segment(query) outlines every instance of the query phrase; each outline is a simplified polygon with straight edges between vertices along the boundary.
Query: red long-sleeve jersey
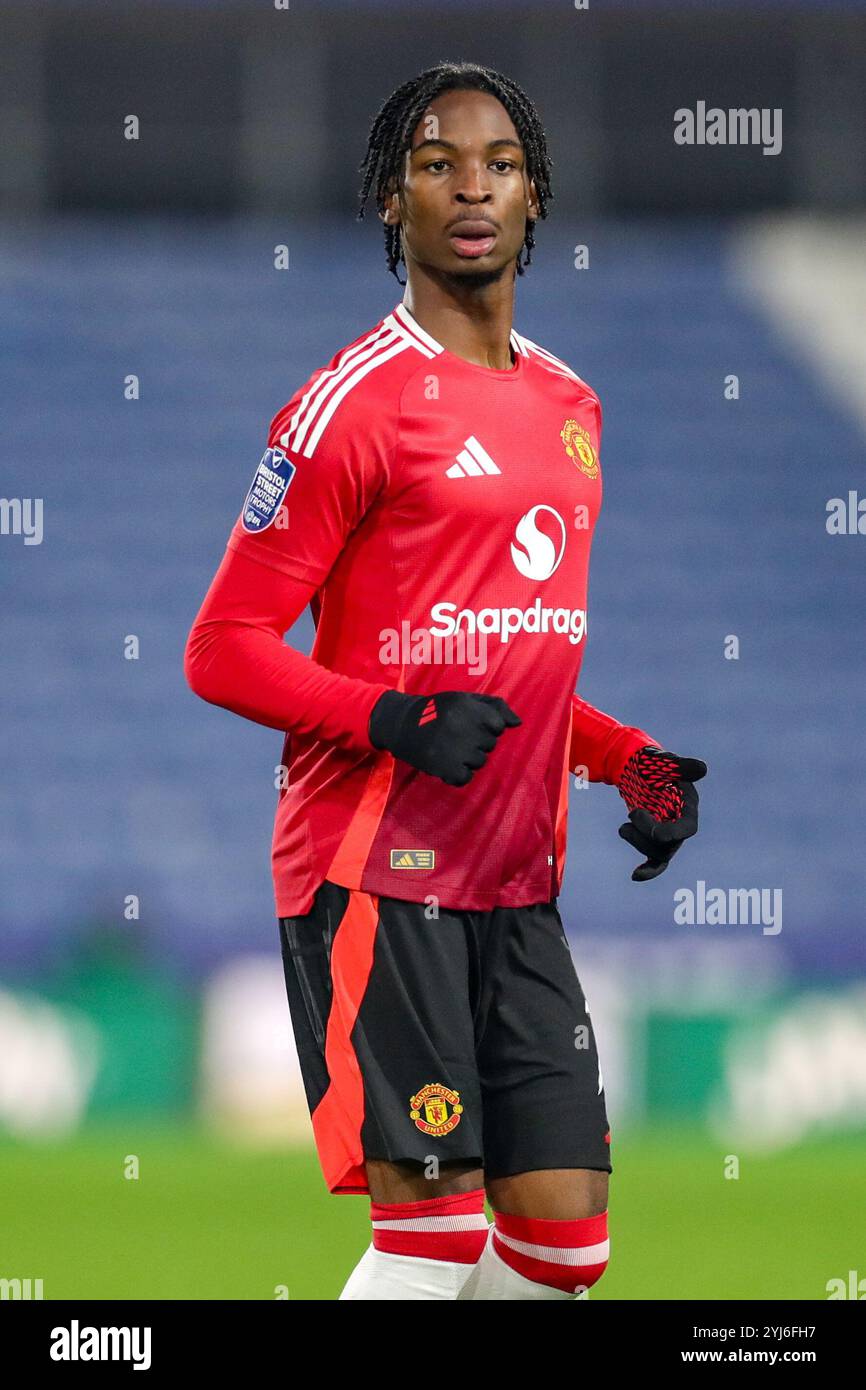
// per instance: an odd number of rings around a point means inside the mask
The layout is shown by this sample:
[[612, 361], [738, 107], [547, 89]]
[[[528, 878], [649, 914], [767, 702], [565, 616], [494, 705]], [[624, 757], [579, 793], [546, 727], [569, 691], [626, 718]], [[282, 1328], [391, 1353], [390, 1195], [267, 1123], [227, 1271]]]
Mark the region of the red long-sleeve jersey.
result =
[[[364, 890], [469, 911], [547, 901], [559, 892], [565, 857], [569, 769], [584, 770], [588, 780], [615, 783], [632, 751], [656, 739], [595, 710], [574, 694], [587, 630], [587, 578], [591, 537], [601, 500], [600, 407], [594, 392], [561, 361], [514, 331], [515, 366], [503, 372], [471, 364], [444, 349], [400, 306], [316, 372], [272, 421], [266, 449], [188, 642], [185, 671], [201, 697], [285, 732], [285, 775], [277, 806], [272, 853], [276, 903], [280, 917], [305, 913], [323, 879]], [[372, 747], [367, 726], [375, 700], [389, 687], [417, 694], [457, 689], [503, 696], [523, 722], [505, 733], [467, 787], [451, 787]], [[309, 602], [317, 628], [311, 657], [287, 647], [282, 638]]]

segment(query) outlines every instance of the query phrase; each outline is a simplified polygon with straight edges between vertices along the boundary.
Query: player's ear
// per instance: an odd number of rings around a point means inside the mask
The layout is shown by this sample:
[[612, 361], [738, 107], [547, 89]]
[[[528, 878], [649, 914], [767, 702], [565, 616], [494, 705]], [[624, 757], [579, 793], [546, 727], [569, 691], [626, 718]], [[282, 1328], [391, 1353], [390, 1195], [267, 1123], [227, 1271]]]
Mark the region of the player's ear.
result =
[[399, 207], [399, 191], [391, 184], [385, 196], [383, 208], [379, 213], [380, 218], [386, 225], [397, 225], [401, 222]]
[[528, 188], [527, 207], [527, 220], [534, 222], [538, 219], [539, 213], [539, 206], [537, 192], [534, 180], [530, 179]]

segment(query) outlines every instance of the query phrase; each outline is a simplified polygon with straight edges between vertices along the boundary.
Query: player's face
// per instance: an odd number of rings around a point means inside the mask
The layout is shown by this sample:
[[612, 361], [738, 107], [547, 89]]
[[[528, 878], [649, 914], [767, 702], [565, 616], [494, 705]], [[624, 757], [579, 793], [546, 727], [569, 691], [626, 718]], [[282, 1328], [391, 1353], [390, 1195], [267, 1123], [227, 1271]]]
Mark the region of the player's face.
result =
[[526, 221], [537, 218], [536, 188], [527, 175], [524, 151], [513, 123], [503, 105], [491, 94], [476, 90], [452, 90], [433, 100], [413, 133], [410, 150], [406, 152], [402, 187], [389, 198], [385, 220], [401, 224], [404, 258], [471, 283], [491, 282], [512, 269], [525, 237]]

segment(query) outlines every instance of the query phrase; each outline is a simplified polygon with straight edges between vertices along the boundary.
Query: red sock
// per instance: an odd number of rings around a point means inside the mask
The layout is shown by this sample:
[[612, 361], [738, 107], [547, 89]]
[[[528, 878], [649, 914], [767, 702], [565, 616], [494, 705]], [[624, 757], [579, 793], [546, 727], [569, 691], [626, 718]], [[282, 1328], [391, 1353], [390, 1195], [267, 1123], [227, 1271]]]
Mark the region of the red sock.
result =
[[577, 1220], [555, 1220], [531, 1218], [495, 1212], [494, 1250], [504, 1263], [529, 1280], [571, 1292], [590, 1287], [602, 1276], [610, 1255], [606, 1211], [598, 1215]]
[[390, 1253], [467, 1264], [476, 1264], [485, 1245], [489, 1227], [484, 1211], [485, 1190], [480, 1188], [469, 1192], [405, 1203], [379, 1204], [371, 1201], [371, 1220], [373, 1224], [373, 1245], [375, 1249]]

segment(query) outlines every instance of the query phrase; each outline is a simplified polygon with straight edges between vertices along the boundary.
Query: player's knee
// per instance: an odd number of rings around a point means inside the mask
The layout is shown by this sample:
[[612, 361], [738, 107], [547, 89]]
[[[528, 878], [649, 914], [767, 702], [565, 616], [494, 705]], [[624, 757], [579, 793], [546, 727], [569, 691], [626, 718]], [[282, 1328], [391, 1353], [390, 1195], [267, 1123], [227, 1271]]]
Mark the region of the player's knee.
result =
[[422, 1199], [384, 1202], [371, 1199], [371, 1217], [374, 1248], [382, 1253], [443, 1261], [456, 1264], [471, 1266], [479, 1259], [487, 1239], [489, 1227], [484, 1211], [485, 1192], [481, 1184], [470, 1190], [464, 1185], [463, 1189], [452, 1193], [427, 1193]]
[[548, 1220], [495, 1212], [494, 1250], [503, 1261], [527, 1280], [578, 1295], [598, 1282], [608, 1265], [610, 1249], [608, 1230], [608, 1214], [606, 1210], [599, 1214], [575, 1220]]

